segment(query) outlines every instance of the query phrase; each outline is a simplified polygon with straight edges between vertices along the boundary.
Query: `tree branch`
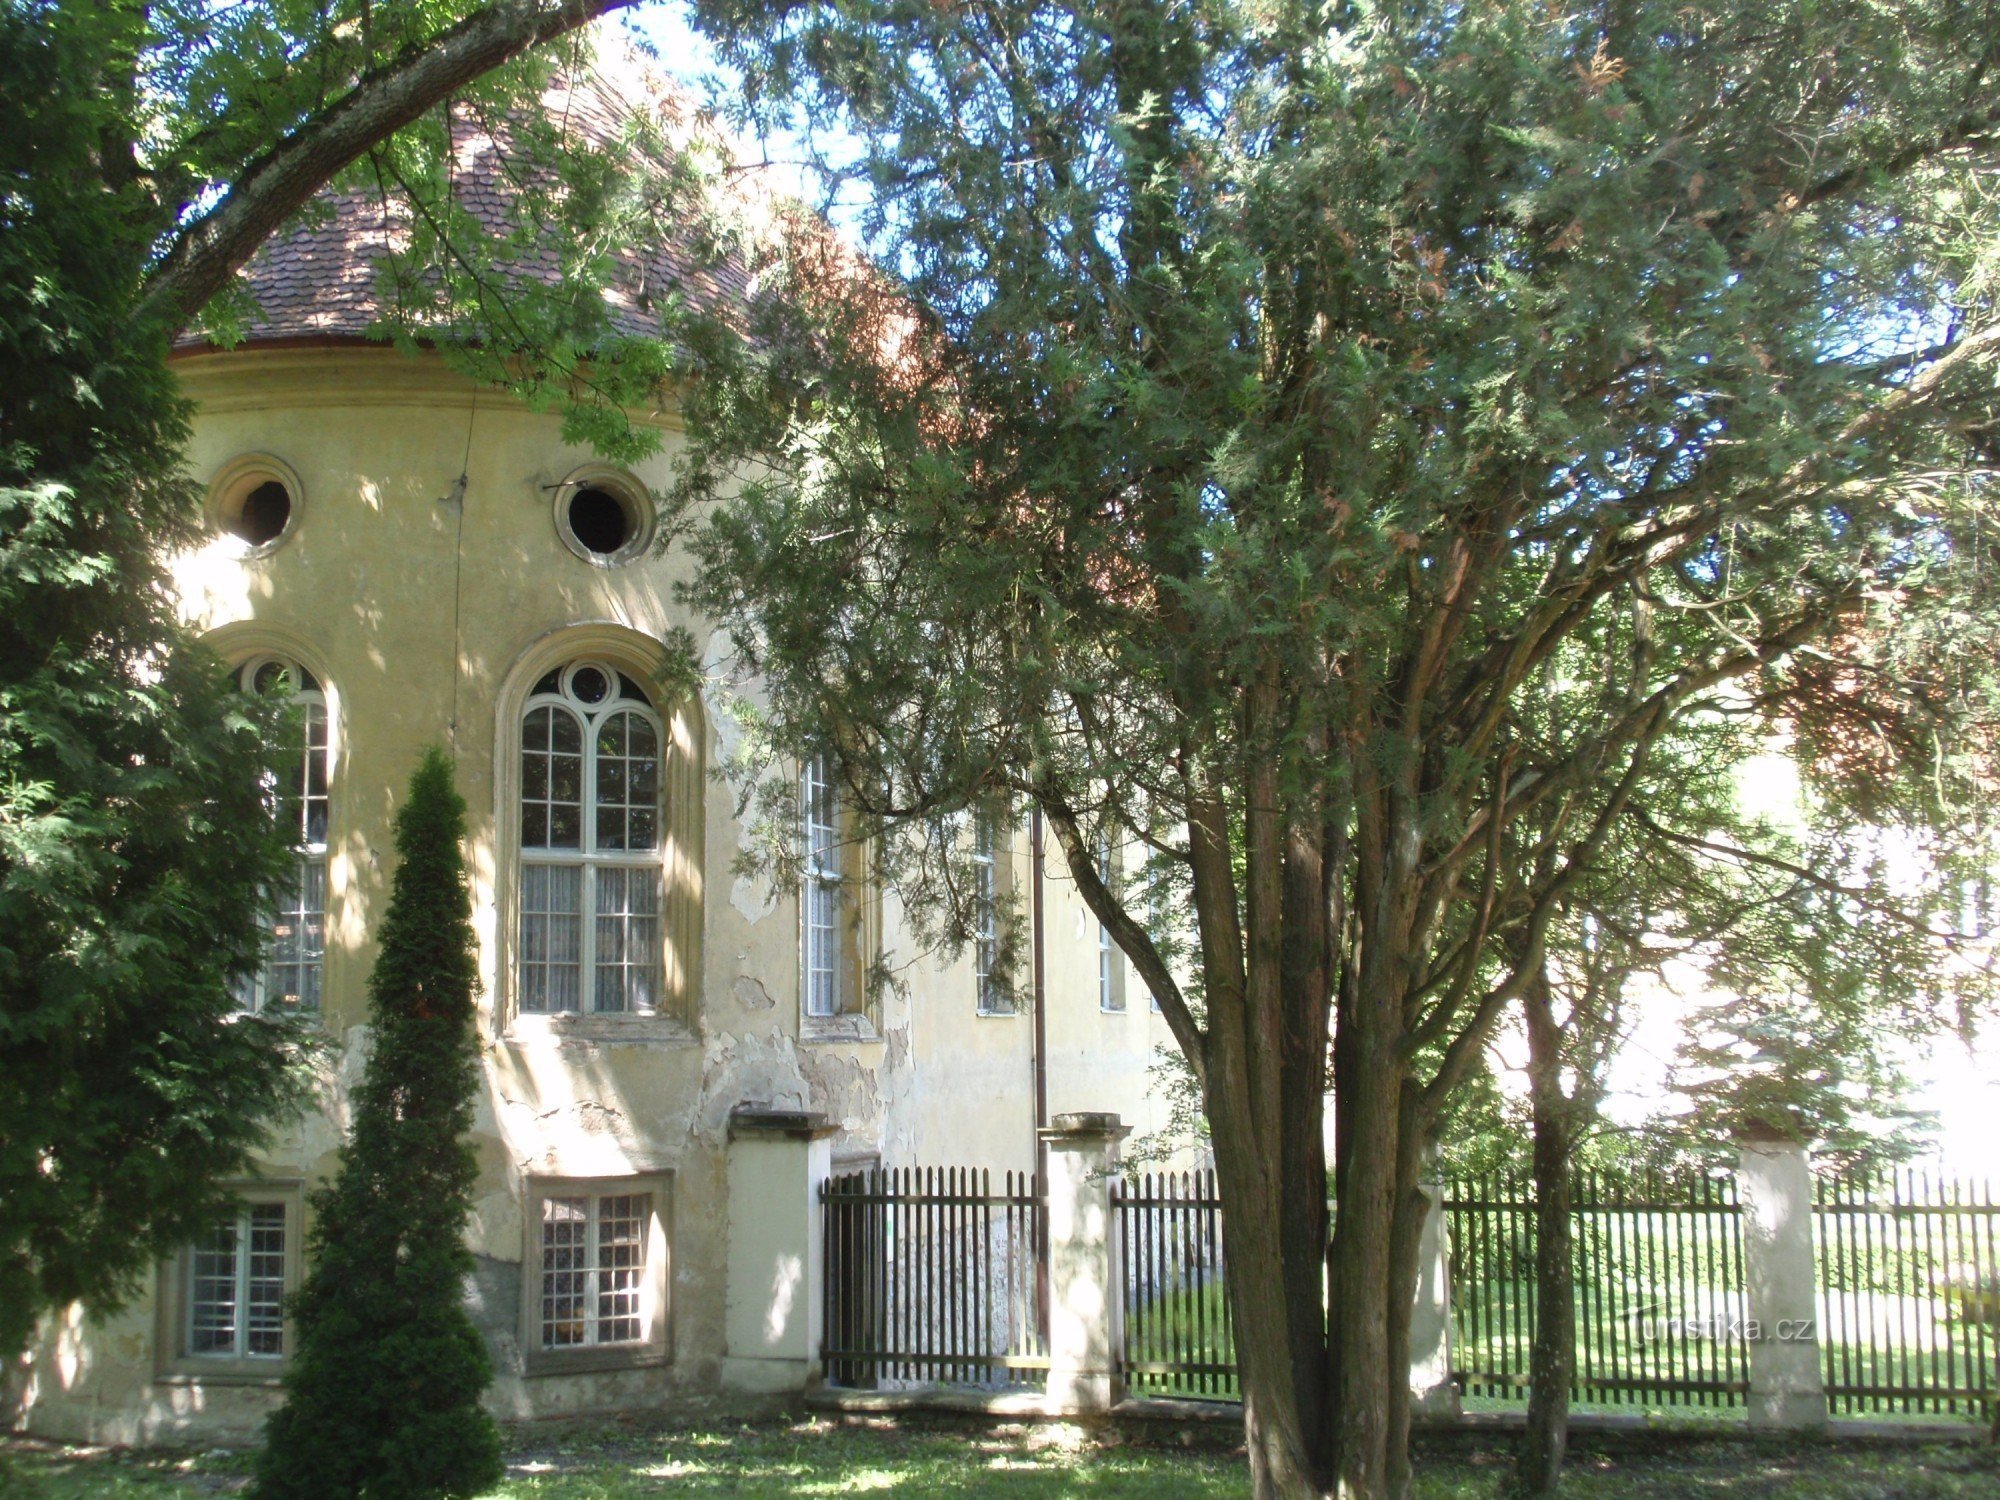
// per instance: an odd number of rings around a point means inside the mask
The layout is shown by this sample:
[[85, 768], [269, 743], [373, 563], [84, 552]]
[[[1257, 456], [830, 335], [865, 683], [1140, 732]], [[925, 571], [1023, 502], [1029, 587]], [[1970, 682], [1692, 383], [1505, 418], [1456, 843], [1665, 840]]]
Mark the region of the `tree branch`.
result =
[[1658, 823], [1644, 807], [1634, 807], [1633, 816], [1642, 827], [1660, 839], [1746, 866], [1759, 867], [1782, 873], [1822, 891], [1852, 901], [1868, 913], [1889, 919], [1950, 948], [1957, 949], [1974, 940], [1967, 934], [1937, 928], [1893, 904], [1875, 898], [1868, 887], [1851, 886], [1792, 861], [1766, 853], [1674, 831]]
[[174, 333], [186, 326], [275, 231], [341, 170], [461, 88], [535, 46], [562, 35], [635, 0], [503, 0], [475, 12], [419, 49], [360, 79], [349, 91], [286, 137], [238, 178], [221, 202], [185, 223], [149, 281], [141, 315], [162, 318]]
[[1149, 988], [1198, 1081], [1204, 1081], [1206, 1057], [1203, 1034], [1167, 964], [1146, 930], [1133, 920], [1100, 877], [1090, 848], [1084, 841], [1074, 811], [1055, 794], [1051, 786], [1039, 785], [1035, 794], [1063, 852], [1070, 874], [1086, 904], [1103, 924]]

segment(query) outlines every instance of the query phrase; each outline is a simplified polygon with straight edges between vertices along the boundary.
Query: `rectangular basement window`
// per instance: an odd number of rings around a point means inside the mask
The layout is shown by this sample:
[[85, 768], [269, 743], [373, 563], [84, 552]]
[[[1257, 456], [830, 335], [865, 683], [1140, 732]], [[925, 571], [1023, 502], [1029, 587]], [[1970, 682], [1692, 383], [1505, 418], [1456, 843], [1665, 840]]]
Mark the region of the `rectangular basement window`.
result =
[[162, 1377], [242, 1383], [276, 1380], [291, 1349], [291, 1334], [284, 1303], [298, 1285], [303, 1239], [303, 1213], [298, 1183], [243, 1185], [233, 1212], [162, 1265], [156, 1345]]
[[530, 1180], [521, 1336], [530, 1374], [640, 1366], [664, 1362], [668, 1354], [669, 1222], [670, 1177], [665, 1173], [603, 1178], [534, 1178]]

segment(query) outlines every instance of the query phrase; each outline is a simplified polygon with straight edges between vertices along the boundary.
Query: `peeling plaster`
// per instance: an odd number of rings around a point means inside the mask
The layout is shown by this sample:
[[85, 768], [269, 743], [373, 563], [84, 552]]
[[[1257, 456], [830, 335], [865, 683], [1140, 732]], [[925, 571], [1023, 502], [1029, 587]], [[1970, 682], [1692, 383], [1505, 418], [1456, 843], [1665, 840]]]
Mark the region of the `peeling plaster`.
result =
[[752, 976], [739, 974], [732, 982], [731, 989], [738, 1004], [746, 1009], [771, 1009], [775, 1004], [775, 1000], [763, 984]]
[[737, 876], [732, 882], [730, 890], [730, 904], [747, 922], [755, 924], [772, 917], [777, 910], [776, 899], [769, 882], [760, 877]]

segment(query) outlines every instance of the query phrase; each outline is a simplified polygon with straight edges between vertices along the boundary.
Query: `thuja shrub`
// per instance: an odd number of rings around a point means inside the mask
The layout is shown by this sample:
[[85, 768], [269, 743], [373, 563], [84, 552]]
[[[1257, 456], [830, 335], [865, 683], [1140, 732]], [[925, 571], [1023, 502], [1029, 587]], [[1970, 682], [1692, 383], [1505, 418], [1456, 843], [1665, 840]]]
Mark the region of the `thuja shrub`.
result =
[[370, 987], [373, 1048], [353, 1105], [353, 1132], [332, 1182], [314, 1194], [306, 1279], [293, 1305], [298, 1347], [285, 1377], [286, 1403], [269, 1421], [252, 1492], [260, 1500], [412, 1500], [476, 1494], [502, 1475], [498, 1431], [479, 1399], [492, 1374], [490, 1359], [464, 1305], [464, 1286], [474, 1266], [463, 1235], [478, 1167], [469, 1138], [478, 1075], [473, 1003], [476, 975], [462, 844], [464, 809], [447, 755], [432, 748], [421, 763], [395, 825], [398, 864]]

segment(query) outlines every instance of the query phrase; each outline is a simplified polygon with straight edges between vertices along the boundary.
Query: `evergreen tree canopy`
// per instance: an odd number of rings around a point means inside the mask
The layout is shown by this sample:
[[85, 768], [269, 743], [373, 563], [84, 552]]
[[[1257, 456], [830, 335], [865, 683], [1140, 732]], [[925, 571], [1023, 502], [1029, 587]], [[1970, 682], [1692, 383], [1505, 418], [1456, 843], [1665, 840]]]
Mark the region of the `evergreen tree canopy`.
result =
[[[1967, 804], [1971, 758], [1947, 734], [1991, 695], [1990, 503], [1995, 462], [1997, 15], [1989, 4], [1299, 4], [1286, 0], [995, 0], [981, 5], [704, 0], [701, 23], [745, 77], [748, 110], [825, 128], [871, 193], [858, 225], [871, 264], [793, 243], [766, 254], [755, 326], [704, 337], [681, 494], [704, 569], [690, 598], [723, 620], [768, 686], [771, 749], [840, 748], [850, 792], [920, 911], [951, 905], [949, 813], [1011, 794], [1042, 812], [1081, 891], [1154, 993], [1203, 1090], [1228, 1218], [1249, 1453], [1259, 1495], [1398, 1494], [1405, 1482], [1407, 1308], [1423, 1202], [1411, 1189], [1435, 1116], [1499, 1014], [1538, 970], [1562, 901], [1647, 800], [1662, 738], [1705, 715], [1760, 714], [1887, 805]], [[1185, 916], [1180, 964], [1132, 884], [1098, 878], [1097, 836], [1154, 853]], [[1322, 1318], [1321, 1126], [1329, 1020], [1337, 1132], [1332, 1320]], [[1912, 619], [1960, 620], [1942, 660], [1895, 664]], [[1529, 722], [1555, 668], [1575, 710], [1559, 724]]]
[[353, 1096], [353, 1128], [337, 1176], [311, 1197], [306, 1279], [292, 1307], [299, 1339], [285, 1378], [287, 1402], [269, 1421], [253, 1493], [262, 1500], [411, 1500], [476, 1494], [502, 1474], [497, 1428], [478, 1402], [491, 1376], [490, 1358], [463, 1302], [474, 1262], [463, 1238], [479, 1167], [469, 1138], [479, 1077], [475, 1023], [476, 959], [462, 851], [464, 808], [447, 754], [435, 747], [425, 755], [396, 820], [397, 867], [370, 984], [372, 1045], [364, 1078]]
[[213, 1220], [220, 1203], [209, 1183], [235, 1168], [286, 1093], [287, 1051], [275, 1022], [230, 1019], [229, 984], [259, 958], [258, 912], [290, 862], [264, 799], [268, 712], [234, 692], [217, 662], [180, 644], [156, 556], [188, 535], [195, 509], [177, 460], [186, 416], [164, 368], [165, 330], [137, 313], [124, 196], [95, 185], [87, 168], [100, 115], [94, 85], [67, 38], [32, 35], [12, 7], [0, 11], [0, 97], [35, 105], [13, 110], [0, 140], [0, 590], [0, 1353], [20, 1348], [40, 1310], [75, 1299], [113, 1305], [160, 1256]]
[[[21, 1348], [38, 1313], [78, 1298], [106, 1310], [135, 1288], [162, 1253], [215, 1218], [215, 1180], [236, 1171], [295, 1081], [280, 1026], [231, 1019], [230, 983], [257, 963], [264, 903], [288, 862], [262, 789], [277, 720], [243, 699], [176, 623], [158, 559], [194, 537], [198, 495], [181, 466], [187, 416], [165, 364], [177, 336], [222, 297], [210, 321], [226, 331], [244, 310], [229, 292], [235, 271], [324, 185], [380, 152], [385, 196], [437, 194], [450, 177], [439, 102], [455, 96], [501, 114], [533, 95], [540, 73], [524, 51], [565, 34], [624, 0], [497, 0], [493, 3], [172, 4], [0, 2], [0, 514], [0, 1356]], [[574, 306], [577, 280], [547, 294]]]

